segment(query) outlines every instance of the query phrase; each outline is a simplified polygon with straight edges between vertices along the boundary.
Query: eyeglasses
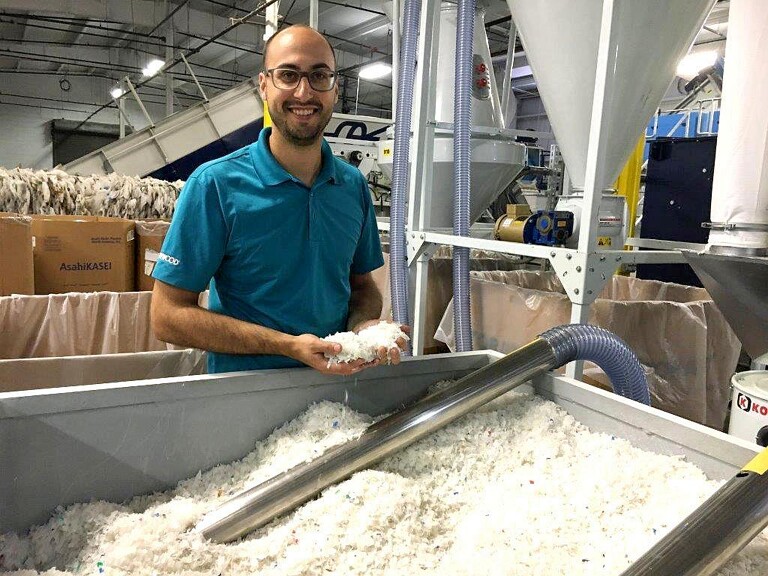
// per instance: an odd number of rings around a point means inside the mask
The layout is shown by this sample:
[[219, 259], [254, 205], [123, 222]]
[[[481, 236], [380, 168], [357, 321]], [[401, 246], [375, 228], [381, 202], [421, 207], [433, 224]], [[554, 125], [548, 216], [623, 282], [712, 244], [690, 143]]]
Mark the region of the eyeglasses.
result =
[[292, 90], [297, 88], [303, 78], [306, 77], [310, 86], [313, 90], [321, 92], [330, 91], [335, 86], [337, 73], [328, 69], [319, 69], [305, 72], [290, 68], [272, 68], [265, 71], [267, 75], [271, 76], [273, 85], [278, 89], [283, 90]]

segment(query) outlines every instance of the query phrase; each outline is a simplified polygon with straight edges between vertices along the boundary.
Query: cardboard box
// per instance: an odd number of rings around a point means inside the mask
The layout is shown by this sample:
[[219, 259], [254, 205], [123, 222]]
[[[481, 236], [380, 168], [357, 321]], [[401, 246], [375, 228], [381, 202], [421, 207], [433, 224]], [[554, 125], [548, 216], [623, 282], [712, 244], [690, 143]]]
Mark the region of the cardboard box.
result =
[[170, 221], [165, 219], [135, 221], [137, 239], [136, 270], [135, 274], [136, 282], [136, 290], [143, 291], [152, 291], [154, 284], [154, 280], [151, 276], [165, 237], [170, 225]]
[[35, 238], [34, 251], [35, 294], [45, 294], [71, 292], [116, 291], [132, 291], [134, 286], [135, 240], [135, 226], [133, 221], [117, 218], [86, 216], [50, 216], [34, 215], [32, 219], [32, 232]]
[[13, 294], [34, 294], [33, 247], [33, 240], [30, 217], [15, 214], [0, 212], [0, 296], [5, 296]]
[[506, 212], [509, 217], [515, 219], [522, 216], [527, 216], [531, 215], [531, 210], [528, 204], [506, 204]]

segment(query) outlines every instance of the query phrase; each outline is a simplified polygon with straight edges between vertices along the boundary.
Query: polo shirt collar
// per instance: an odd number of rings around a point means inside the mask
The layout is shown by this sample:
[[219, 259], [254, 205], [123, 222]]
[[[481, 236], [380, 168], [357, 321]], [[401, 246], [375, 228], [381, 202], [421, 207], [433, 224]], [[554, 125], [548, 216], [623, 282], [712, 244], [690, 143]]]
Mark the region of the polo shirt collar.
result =
[[[256, 172], [265, 185], [271, 186], [278, 185], [287, 181], [299, 181], [285, 170], [274, 157], [269, 148], [268, 141], [272, 130], [269, 126], [261, 131], [255, 146], [251, 150], [251, 156]], [[339, 179], [335, 164], [336, 160], [328, 143], [323, 138], [321, 150], [321, 169], [315, 181], [315, 185], [328, 182], [338, 183]]]

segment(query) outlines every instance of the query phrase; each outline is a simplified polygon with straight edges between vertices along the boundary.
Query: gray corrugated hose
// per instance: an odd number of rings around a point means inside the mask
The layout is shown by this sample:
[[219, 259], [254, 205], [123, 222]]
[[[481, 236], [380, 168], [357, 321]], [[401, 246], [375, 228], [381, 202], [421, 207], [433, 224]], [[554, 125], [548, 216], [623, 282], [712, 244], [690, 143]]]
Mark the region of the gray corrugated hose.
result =
[[[413, 97], [416, 68], [416, 55], [418, 40], [418, 30], [421, 7], [421, 0], [405, 0], [405, 7], [401, 47], [402, 55], [400, 66], [399, 90], [395, 120], [395, 138], [393, 156], [393, 169], [391, 199], [390, 230], [390, 287], [394, 322], [409, 326], [408, 266], [407, 261], [405, 223], [408, 191], [409, 159]], [[396, 26], [399, 15], [394, 14]]]
[[642, 367], [636, 356], [623, 341], [610, 332], [600, 327], [584, 324], [571, 324], [553, 328], [540, 335], [541, 339], [546, 340], [552, 347], [559, 366], [578, 360], [586, 360], [596, 363], [608, 376], [616, 393], [650, 406], [650, 393]]
[[[454, 195], [454, 215], [453, 234], [459, 236], [469, 236], [470, 220], [471, 135], [472, 89], [473, 63], [473, 38], [475, 11], [475, 0], [460, 0], [458, 6], [456, 40], [454, 123], [454, 174], [456, 185]], [[454, 328], [457, 352], [472, 351], [469, 248], [455, 246], [453, 250]]]

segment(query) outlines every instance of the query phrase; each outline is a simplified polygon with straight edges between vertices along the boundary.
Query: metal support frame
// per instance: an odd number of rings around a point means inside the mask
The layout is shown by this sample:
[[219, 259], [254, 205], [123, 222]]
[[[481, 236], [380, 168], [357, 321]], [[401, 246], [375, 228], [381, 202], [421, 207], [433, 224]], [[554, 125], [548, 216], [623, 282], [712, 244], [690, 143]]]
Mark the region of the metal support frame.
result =
[[263, 36], [263, 40], [266, 42], [270, 37], [276, 33], [279, 27], [279, 8], [280, 2], [275, 2], [274, 4], [270, 4], [265, 10], [265, 28]]
[[[471, 137], [492, 137], [495, 139], [504, 139], [514, 141], [519, 136], [540, 138], [543, 139], [554, 139], [554, 134], [549, 132], [532, 131], [506, 128], [500, 129], [495, 127], [477, 126], [471, 126]], [[454, 123], [444, 122], [430, 121], [429, 124], [440, 130], [454, 131]]]
[[424, 229], [429, 226], [432, 186], [432, 172], [429, 168], [433, 156], [435, 131], [434, 124], [436, 95], [433, 88], [436, 84], [437, 58], [439, 48], [440, 0], [424, 0], [420, 16], [418, 55], [419, 64], [415, 81], [415, 105], [413, 111], [412, 134], [412, 150], [409, 174], [409, 194], [406, 236], [409, 270], [411, 319], [414, 329], [411, 343], [413, 354], [423, 354], [425, 338], [426, 304], [428, 278], [428, 257], [422, 254], [415, 255], [410, 251], [417, 243], [414, 231]]
[[[606, 135], [608, 126], [604, 119], [604, 115], [613, 97], [611, 85], [606, 81], [615, 64], [616, 52], [609, 49], [614, 43], [619, 30], [614, 25], [619, 12], [614, 9], [615, 0], [604, 0], [602, 9], [601, 28], [598, 47], [592, 111], [588, 144], [584, 188], [584, 204], [582, 210], [576, 260], [583, 260], [581, 274], [586, 270], [596, 270], [602, 267], [587, 255], [596, 251], [597, 242], [599, 206], [602, 198], [602, 192], [605, 170], [604, 166], [607, 144]], [[580, 286], [572, 289], [577, 298], [582, 297], [586, 294], [595, 298], [612, 271], [602, 269], [599, 276], [602, 281], [599, 291], [596, 284], [588, 283], [586, 275], [578, 277]], [[590, 310], [589, 304], [576, 300], [569, 294], [572, 303], [570, 319], [572, 323], [584, 323], [588, 321]], [[581, 378], [583, 371], [583, 362], [577, 362], [567, 365], [566, 374], [574, 378]], [[571, 281], [566, 275], [568, 270], [561, 270], [558, 274], [564, 286]], [[621, 257], [617, 257], [614, 268], [619, 264]], [[558, 266], [553, 263], [553, 267], [558, 271]]]
[[204, 101], [208, 102], [209, 100], [198, 80], [195, 74], [185, 56], [183, 52], [180, 52], [180, 56], [193, 79], [194, 82], [202, 96]]
[[210, 102], [206, 101], [202, 103], [202, 107], [206, 112], [205, 116], [209, 124], [218, 138], [218, 139], [222, 139], [223, 135], [214, 121], [211, 115]]
[[150, 126], [154, 126], [154, 122], [145, 107], [142, 101], [138, 95], [133, 84], [130, 80], [130, 78], [126, 76], [124, 80], [137, 103], [148, 122]]
[[[434, 86], [434, 65], [421, 67], [421, 63], [435, 63], [437, 50], [436, 29], [439, 25], [438, 0], [425, 0], [421, 15], [418, 60], [420, 64], [417, 75], [409, 188], [409, 211], [407, 223], [407, 252], [410, 271], [410, 291], [413, 304], [413, 354], [423, 353], [428, 259], [439, 245], [460, 246], [541, 259], [549, 262], [561, 281], [572, 304], [571, 322], [585, 322], [588, 318], [591, 305], [616, 270], [623, 264], [650, 263], [684, 263], [685, 259], [677, 246], [652, 246], [660, 250], [597, 250], [598, 216], [602, 190], [598, 183], [604, 181], [606, 148], [605, 134], [610, 127], [603, 121], [604, 113], [613, 97], [607, 78], [616, 56], [609, 49], [617, 33], [614, 23], [619, 14], [614, 9], [615, 0], [605, 0], [603, 10], [584, 193], [584, 205], [578, 245], [576, 249], [523, 244], [492, 240], [485, 229], [482, 233], [485, 237], [476, 237], [480, 227], [473, 226], [470, 237], [453, 236], [450, 230], [430, 227], [429, 216], [432, 196], [430, 161], [433, 156], [434, 130], [453, 130], [452, 124], [435, 122], [434, 117], [435, 90], [425, 88]], [[472, 133], [481, 137], [512, 138], [520, 131], [473, 127]], [[567, 367], [567, 376], [580, 378], [582, 367], [577, 362]], [[388, 229], [387, 222], [379, 222], [379, 229]], [[564, 188], [569, 189], [568, 177], [564, 175]]]
[[[174, 112], [174, 94], [173, 89], [174, 79], [174, 75], [169, 69], [165, 73], [165, 98], [166, 116], [171, 116]], [[174, 60], [174, 33], [173, 20], [170, 18], [166, 31], [165, 62], [171, 62]]]
[[319, 19], [319, 0], [310, 0], [309, 5], [310, 12], [309, 13], [309, 26], [316, 30], [318, 29]]
[[591, 304], [595, 299], [615, 270], [623, 264], [685, 263], [685, 259], [679, 250], [654, 250], [634, 251], [614, 250], [598, 251], [585, 254], [573, 249], [507, 242], [474, 237], [457, 237], [447, 233], [416, 231], [409, 234], [408, 256], [410, 261], [418, 258], [433, 245], [452, 245], [548, 260], [560, 279], [567, 294], [573, 303], [584, 306]]
[[122, 96], [117, 99], [117, 103], [119, 120], [119, 138], [124, 138], [126, 134], [126, 123], [130, 124], [127, 118], [125, 111], [125, 107], [124, 100]]
[[508, 127], [508, 122], [507, 113], [511, 91], [512, 93], [511, 78], [515, 54], [517, 35], [517, 27], [511, 19], [510, 24], [506, 62], [503, 74], [503, 79], [501, 105], [501, 109], [504, 128]]

